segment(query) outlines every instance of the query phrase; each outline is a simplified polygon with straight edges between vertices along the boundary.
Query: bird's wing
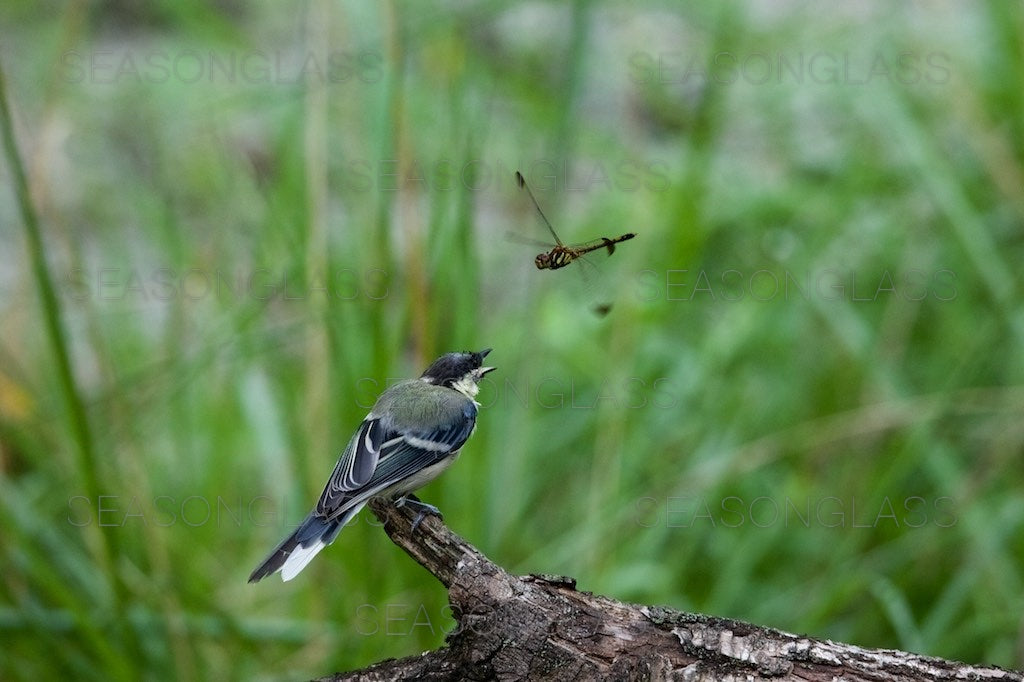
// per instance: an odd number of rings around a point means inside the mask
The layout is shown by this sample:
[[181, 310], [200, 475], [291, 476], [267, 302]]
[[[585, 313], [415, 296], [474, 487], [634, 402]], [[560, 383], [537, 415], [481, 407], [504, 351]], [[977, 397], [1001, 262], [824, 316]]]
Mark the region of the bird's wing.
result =
[[378, 419], [367, 418], [362, 423], [349, 448], [339, 460], [329, 481], [340, 491], [350, 491], [359, 489], [369, 481], [377, 465], [386, 435], [385, 430]]
[[315, 514], [325, 518], [332, 518], [459, 449], [470, 436], [474, 428], [477, 411], [475, 404], [467, 399], [459, 419], [421, 428], [410, 428], [389, 424], [384, 418], [367, 417], [345, 452], [339, 460], [317, 504]]

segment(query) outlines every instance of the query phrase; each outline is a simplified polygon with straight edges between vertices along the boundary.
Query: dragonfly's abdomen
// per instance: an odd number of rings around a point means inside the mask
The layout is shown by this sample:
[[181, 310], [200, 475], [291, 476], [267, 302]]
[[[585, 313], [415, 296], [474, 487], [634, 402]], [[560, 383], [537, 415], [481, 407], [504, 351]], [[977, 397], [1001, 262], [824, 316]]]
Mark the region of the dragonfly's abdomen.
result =
[[627, 233], [615, 238], [602, 237], [582, 245], [578, 245], [576, 256], [600, 249], [606, 249], [609, 256], [615, 252], [615, 245], [621, 242], [634, 238], [636, 235], [633, 233]]

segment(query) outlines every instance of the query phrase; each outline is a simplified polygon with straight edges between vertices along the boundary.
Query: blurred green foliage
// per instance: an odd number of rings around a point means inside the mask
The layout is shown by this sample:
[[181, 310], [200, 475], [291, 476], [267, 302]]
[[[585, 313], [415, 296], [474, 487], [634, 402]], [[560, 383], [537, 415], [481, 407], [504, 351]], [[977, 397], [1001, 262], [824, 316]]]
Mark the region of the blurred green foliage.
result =
[[[622, 599], [694, 610], [833, 639], [1005, 666], [1024, 666], [1024, 427], [1024, 310], [1019, 263], [1024, 259], [1024, 17], [1019, 4], [991, 1], [948, 12], [877, 2], [822, 7], [760, 2], [703, 5], [362, 3], [244, 6], [240, 3], [5, 3], [0, 58], [60, 315], [48, 318], [30, 262], [9, 157], [1, 167], [0, 557], [0, 678], [9, 679], [307, 678], [437, 647], [452, 624], [443, 589], [363, 516], [294, 581], [245, 584], [249, 571], [311, 506], [346, 440], [386, 382], [415, 375], [440, 352], [495, 346], [477, 432], [455, 467], [421, 494], [445, 510], [447, 523], [508, 570], [576, 575], [582, 588]], [[566, 242], [634, 231], [640, 235], [599, 265], [598, 286], [616, 298], [610, 316], [594, 317], [578, 273], [534, 271], [534, 250], [506, 237], [545, 238], [511, 176], [520, 168]], [[62, 384], [55, 350], [67, 348], [74, 381]], [[82, 405], [89, 429], [75, 430], [74, 405]]]

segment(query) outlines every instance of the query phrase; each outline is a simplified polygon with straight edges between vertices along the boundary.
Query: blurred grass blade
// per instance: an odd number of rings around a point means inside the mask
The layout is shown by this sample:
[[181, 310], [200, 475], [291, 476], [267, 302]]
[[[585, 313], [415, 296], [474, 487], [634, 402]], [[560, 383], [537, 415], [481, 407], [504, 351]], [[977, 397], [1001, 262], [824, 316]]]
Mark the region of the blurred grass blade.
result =
[[90, 496], [95, 497], [99, 491], [93, 447], [93, 440], [86, 412], [72, 372], [67, 336], [62, 322], [60, 306], [45, 259], [41, 233], [36, 215], [32, 205], [25, 173], [16, 144], [6, 92], [6, 86], [2, 65], [0, 65], [0, 126], [3, 138], [5, 155], [14, 181], [14, 188], [22, 218], [33, 272], [39, 292], [43, 318], [51, 344], [61, 386], [70, 415], [79, 453], [79, 467]]
[[[41, 312], [57, 369], [59, 382], [69, 415], [71, 431], [76, 441], [79, 471], [90, 499], [99, 499], [100, 493], [93, 437], [83, 400], [75, 380], [70, 357], [69, 344], [52, 278], [45, 259], [43, 241], [37, 217], [31, 201], [26, 175], [15, 140], [3, 69], [0, 63], [0, 133], [3, 137], [4, 151], [14, 183], [14, 190], [19, 206], [33, 273], [40, 298]], [[113, 558], [117, 556], [115, 535], [110, 528], [102, 528], [97, 531], [90, 525], [95, 537], [99, 561], [103, 574], [110, 577], [116, 606], [123, 605], [125, 601], [120, 583], [113, 569]], [[133, 650], [131, 632], [125, 627], [126, 641]]]

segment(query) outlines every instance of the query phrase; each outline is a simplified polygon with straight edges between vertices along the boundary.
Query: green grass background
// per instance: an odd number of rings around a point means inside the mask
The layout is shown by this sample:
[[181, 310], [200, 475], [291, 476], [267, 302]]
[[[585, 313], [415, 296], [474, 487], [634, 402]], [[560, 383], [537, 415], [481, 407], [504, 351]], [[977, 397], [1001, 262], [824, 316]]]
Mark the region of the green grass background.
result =
[[[477, 431], [454, 468], [422, 492], [453, 528], [510, 571], [573, 574], [582, 588], [621, 599], [693, 610], [832, 639], [1012, 667], [1024, 666], [1024, 304], [1019, 263], [1024, 262], [1024, 16], [1018, 3], [646, 3], [308, 3], [251, 7], [235, 2], [14, 2], [0, 8], [0, 57], [28, 191], [20, 194], [11, 155], [2, 159], [0, 191], [0, 676], [4, 679], [302, 679], [438, 647], [452, 625], [443, 589], [363, 516], [293, 582], [245, 583], [251, 569], [311, 506], [346, 440], [386, 382], [415, 375], [446, 350], [495, 347]], [[566, 241], [636, 230], [639, 236], [598, 265], [617, 305], [604, 320], [590, 314], [576, 272], [536, 272], [532, 250], [505, 236], [545, 237], [511, 178], [521, 168]], [[38, 219], [38, 250], [18, 206], [27, 197]]]

